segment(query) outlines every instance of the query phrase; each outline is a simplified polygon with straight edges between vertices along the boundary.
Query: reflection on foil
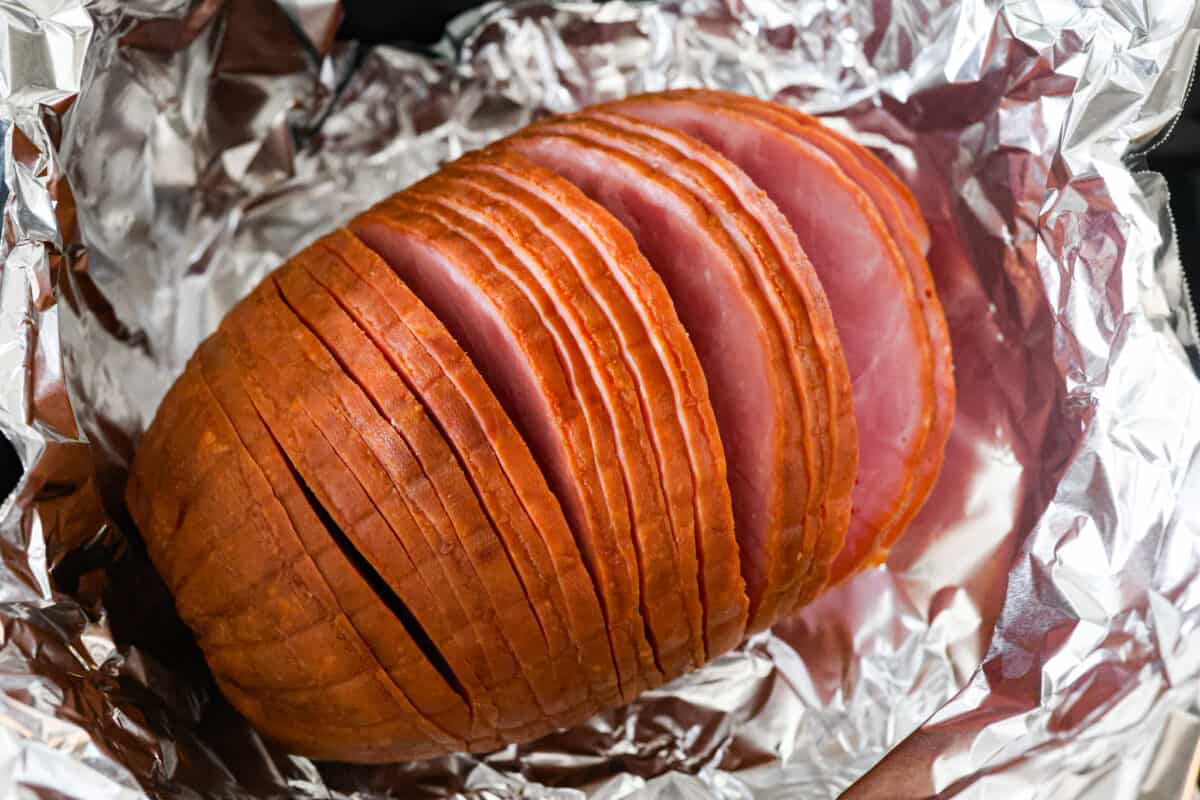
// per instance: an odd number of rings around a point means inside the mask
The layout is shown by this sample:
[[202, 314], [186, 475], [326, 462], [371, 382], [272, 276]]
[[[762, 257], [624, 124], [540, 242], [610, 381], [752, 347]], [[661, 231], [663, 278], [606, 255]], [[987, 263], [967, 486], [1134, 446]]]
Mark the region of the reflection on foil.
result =
[[[29, 471], [0, 513], [3, 790], [74, 798], [160, 796], [675, 798], [974, 797], [1037, 798], [1178, 796], [1197, 757], [1200, 668], [1200, 519], [1184, 510], [1200, 507], [1200, 390], [1180, 346], [1196, 344], [1161, 178], [1141, 170], [1140, 152], [1170, 126], [1181, 105], [1200, 36], [1200, 16], [1175, 0], [1003, 2], [774, 0], [492, 4], [459, 19], [432, 55], [333, 41], [340, 13], [334, 0], [66, 0], [0, 6], [0, 121], [3, 216], [0, 256], [0, 422]], [[960, 403], [942, 477], [930, 502], [889, 561], [710, 666], [574, 730], [492, 754], [372, 768], [311, 764], [265, 744], [221, 701], [119, 505], [124, 466], [168, 385], [224, 311], [280, 260], [365, 205], [537, 116], [646, 89], [703, 84], [783, 99], [818, 113], [881, 153], [914, 188], [933, 228], [932, 264], [953, 335]]]

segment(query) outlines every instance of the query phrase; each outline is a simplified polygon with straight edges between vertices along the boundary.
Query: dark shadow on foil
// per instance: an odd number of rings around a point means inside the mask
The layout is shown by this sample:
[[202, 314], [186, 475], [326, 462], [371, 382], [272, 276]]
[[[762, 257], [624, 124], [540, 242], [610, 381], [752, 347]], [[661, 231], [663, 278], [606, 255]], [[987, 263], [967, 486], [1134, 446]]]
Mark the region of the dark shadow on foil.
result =
[[339, 34], [340, 38], [362, 41], [366, 44], [408, 42], [423, 45], [433, 44], [441, 38], [446, 24], [460, 13], [482, 4], [480, 0], [445, 0], [435, 3], [381, 3], [376, 0], [343, 0], [345, 17]]
[[[1184, 110], [1170, 137], [1151, 151], [1147, 159], [1148, 167], [1166, 176], [1171, 198], [1171, 207], [1176, 227], [1180, 258], [1195, 302], [1200, 291], [1200, 92], [1195, 85], [1197, 75], [1193, 75], [1193, 86]], [[1188, 348], [1193, 368], [1200, 374], [1200, 342]]]
[[[263, 741], [225, 700], [217, 688], [189, 628], [179, 618], [169, 591], [150, 561], [134, 525], [122, 506], [110, 512], [124, 534], [70, 552], [53, 572], [56, 589], [74, 597], [94, 620], [104, 618], [123, 658], [108, 669], [116, 685], [103, 698], [110, 710], [85, 721], [96, 733], [96, 741], [128, 767], [153, 797], [167, 798], [274, 795], [291, 779], [303, 780], [308, 776], [285, 752]], [[149, 731], [163, 746], [148, 746], [143, 736]], [[122, 720], [133, 714], [132, 726]]]
[[22, 473], [22, 468], [15, 447], [4, 437], [0, 435], [0, 503], [14, 490]]

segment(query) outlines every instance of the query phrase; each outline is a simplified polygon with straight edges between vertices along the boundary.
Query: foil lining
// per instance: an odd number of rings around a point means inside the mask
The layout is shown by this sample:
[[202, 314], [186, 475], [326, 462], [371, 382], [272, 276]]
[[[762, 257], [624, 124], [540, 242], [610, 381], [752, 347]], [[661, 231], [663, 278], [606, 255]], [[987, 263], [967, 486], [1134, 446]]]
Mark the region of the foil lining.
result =
[[[432, 52], [334, 41], [340, 11], [333, 0], [30, 0], [0, 4], [0, 205], [0, 424], [28, 470], [0, 514], [0, 794], [67, 798], [198, 797], [739, 798], [1149, 798], [1185, 796], [1200, 737], [1200, 389], [1184, 350], [1197, 344], [1161, 176], [1143, 170], [1142, 153], [1166, 135], [1181, 106], [1200, 39], [1200, 11], [1183, 0], [858, 0], [758, 0], [492, 4], [460, 18]], [[701, 84], [783, 99], [818, 114], [882, 154], [914, 188], [934, 230], [933, 270], [951, 327], [960, 393], [957, 420], [936, 494], [888, 562], [714, 664], [580, 728], [492, 754], [374, 768], [309, 763], [262, 742], [221, 700], [130, 529], [119, 500], [125, 465], [167, 386], [226, 309], [284, 257], [365, 205], [539, 115], [643, 90]]]

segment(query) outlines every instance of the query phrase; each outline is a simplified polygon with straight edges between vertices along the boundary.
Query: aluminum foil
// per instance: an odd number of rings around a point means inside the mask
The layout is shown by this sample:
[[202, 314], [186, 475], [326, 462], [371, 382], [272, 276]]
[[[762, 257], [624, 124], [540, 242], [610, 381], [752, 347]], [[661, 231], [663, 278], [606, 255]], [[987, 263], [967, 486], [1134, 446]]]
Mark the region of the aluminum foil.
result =
[[[6, 798], [277, 797], [661, 798], [1182, 797], [1196, 765], [1200, 726], [1200, 388], [1184, 351], [1197, 341], [1161, 176], [1142, 170], [1142, 154], [1167, 134], [1185, 96], [1200, 37], [1200, 11], [1184, 0], [728, 0], [490, 5], [457, 20], [437, 48], [420, 52], [334, 41], [340, 11], [333, 0], [22, 0], [0, 3], [0, 204], [0, 429], [16, 444], [27, 474], [0, 511], [0, 790]], [[643, 90], [701, 84], [781, 99], [818, 114], [879, 152], [914, 188], [934, 230], [932, 265], [953, 335], [959, 391], [958, 416], [935, 495], [889, 560], [733, 654], [578, 729], [489, 755], [371, 768], [309, 763], [262, 742], [219, 697], [132, 532], [119, 500], [124, 473], [138, 436], [193, 348], [266, 270], [361, 207], [538, 115]]]

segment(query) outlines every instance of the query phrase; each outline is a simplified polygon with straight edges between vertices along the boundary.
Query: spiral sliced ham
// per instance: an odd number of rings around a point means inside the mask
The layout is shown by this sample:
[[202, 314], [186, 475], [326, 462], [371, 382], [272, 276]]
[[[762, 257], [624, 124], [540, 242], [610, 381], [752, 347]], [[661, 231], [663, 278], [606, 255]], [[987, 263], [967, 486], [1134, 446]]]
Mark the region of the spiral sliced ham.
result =
[[[468, 180], [459, 180], [452, 170], [441, 172], [409, 189], [405, 194], [423, 202], [422, 206], [487, 253], [497, 273], [503, 274], [533, 305], [552, 334], [558, 349], [580, 387], [585, 373], [591, 376], [585, 409], [594, 407], [603, 414], [591, 427], [610, 429], [630, 506], [633, 548], [637, 558], [641, 597], [661, 597], [660, 603], [643, 604], [643, 614], [659, 670], [666, 681], [687, 671], [693, 651], [697, 653], [696, 663], [703, 663], [700, 645], [698, 603], [695, 625], [689, 625], [683, 581], [680, 576], [680, 552], [675, 548], [667, 500], [641, 410], [636, 386], [618, 353], [612, 328], [581, 286], [569, 260], [556, 245], [514, 208], [476, 189]], [[690, 563], [692, 593], [696, 593], [694, 553]], [[696, 632], [694, 649], [689, 633]]]
[[618, 358], [624, 359], [638, 379], [640, 396], [669, 497], [676, 498], [670, 507], [682, 566], [695, 559], [704, 646], [706, 658], [714, 657], [740, 641], [746, 625], [747, 602], [737, 563], [737, 549], [723, 453], [702, 370], [662, 283], [638, 250], [630, 234], [611, 216], [570, 183], [512, 152], [490, 151], [483, 157], [461, 159], [450, 169], [470, 175], [477, 188], [518, 207], [568, 254], [584, 285], [610, 319], [619, 337]]
[[[743, 569], [750, 601], [751, 629], [767, 627], [778, 617], [778, 609], [792, 606], [799, 592], [815, 593], [808, 580], [816, 552], [804, 546], [815, 542], [827, 476], [820, 455], [833, 426], [819, 424], [821, 406], [829, 419], [829, 384], [811, 374], [796, 377], [789, 366], [796, 342], [787, 340], [772, 310], [773, 303], [789, 301], [778, 297], [777, 284], [761, 278], [772, 270], [760, 251], [738, 246], [736, 224], [714, 224], [711, 213], [683, 175], [683, 183], [638, 157], [575, 132], [558, 132], [566, 122], [535, 126], [506, 145], [568, 179], [616, 216], [630, 231], [672, 295], [679, 317], [691, 335], [706, 375], [730, 467], [730, 484]], [[821, 337], [836, 354], [836, 337]], [[803, 312], [792, 308], [792, 318], [804, 318]]]
[[[489, 260], [480, 249], [429, 214], [393, 205], [372, 210], [351, 223], [356, 234], [391, 265], [419, 298], [440, 318], [478, 367], [525, 438], [562, 505], [601, 599], [623, 698], [636, 695], [640, 688], [660, 681], [641, 611], [638, 567], [619, 463], [609, 434], [591, 429], [589, 422], [602, 416], [598, 407], [583, 408], [576, 384], [560, 360], [553, 338], [529, 302], [493, 269]], [[586, 373], [578, 376], [581, 383], [590, 378]]]
[[552, 659], [549, 671], [538, 678], [560, 693], [567, 708], [557, 719], [574, 722], [597, 707], [613, 703], [618, 696], [612, 658], [597, 599], [561, 512], [520, 437], [482, 379], [437, 319], [418, 301], [383, 261], [347, 231], [340, 230], [316, 243], [320, 256], [304, 262], [309, 274], [346, 309], [422, 401], [460, 461], [517, 570]]
[[126, 492], [129, 513], [226, 698], [268, 738], [298, 753], [323, 759], [380, 762], [495, 749], [575, 725], [699, 666], [799, 609], [828, 587], [880, 561], [930, 496], [953, 418], [954, 386], [946, 324], [924, 256], [931, 237], [911, 192], [870, 152], [794, 109], [706, 89], [636, 96], [541, 121], [439, 170], [299, 250], [229, 312], [173, 385], [138, 448]]
[[931, 476], [920, 476], [937, 406], [933, 345], [906, 259], [871, 198], [823, 149], [761, 114], [752, 114], [714, 94], [693, 93], [629, 98], [606, 108], [686, 133], [713, 147], [741, 167], [784, 213], [815, 265], [834, 314], [854, 388], [854, 409], [858, 424], [860, 461], [850, 526], [844, 547], [833, 565], [831, 580], [837, 583], [872, 562], [913, 506], [912, 495], [926, 496]]

